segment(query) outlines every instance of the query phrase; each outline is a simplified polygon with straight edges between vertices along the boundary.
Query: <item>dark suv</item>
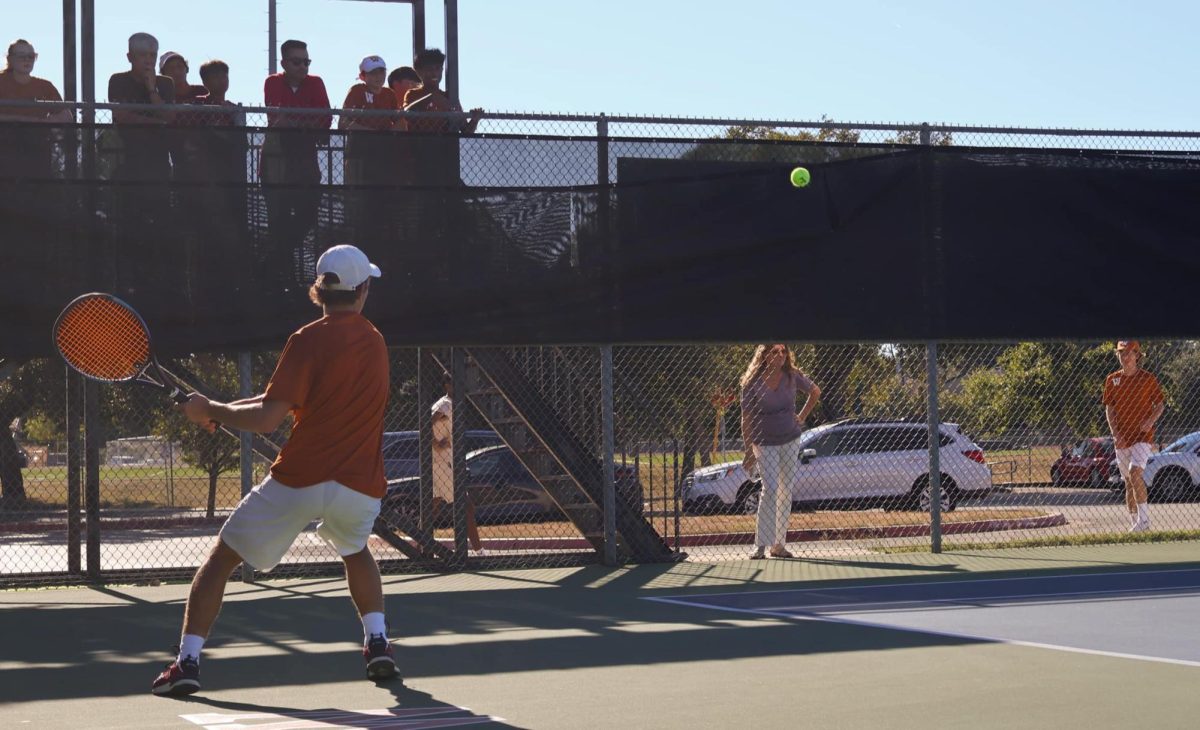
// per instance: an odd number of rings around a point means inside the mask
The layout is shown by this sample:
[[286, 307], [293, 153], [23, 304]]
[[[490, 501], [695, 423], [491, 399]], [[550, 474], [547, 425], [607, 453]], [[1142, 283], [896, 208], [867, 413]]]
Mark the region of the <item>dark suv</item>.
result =
[[[542, 486], [524, 466], [506, 445], [498, 445], [472, 451], [466, 455], [467, 488], [476, 506], [477, 519], [480, 523], [552, 518], [560, 516], [561, 512]], [[643, 493], [636, 466], [616, 463], [614, 472], [618, 501], [631, 506], [638, 515], [644, 510]], [[384, 499], [384, 506], [407, 511], [417, 510], [420, 481], [419, 475], [405, 478], [389, 480], [387, 493]], [[449, 520], [449, 510], [442, 519]]]
[[[383, 433], [383, 452], [385, 477], [389, 480], [420, 476], [420, 469], [418, 431], [394, 431]], [[465, 435], [467, 452], [504, 443], [497, 434], [490, 430], [468, 430]]]

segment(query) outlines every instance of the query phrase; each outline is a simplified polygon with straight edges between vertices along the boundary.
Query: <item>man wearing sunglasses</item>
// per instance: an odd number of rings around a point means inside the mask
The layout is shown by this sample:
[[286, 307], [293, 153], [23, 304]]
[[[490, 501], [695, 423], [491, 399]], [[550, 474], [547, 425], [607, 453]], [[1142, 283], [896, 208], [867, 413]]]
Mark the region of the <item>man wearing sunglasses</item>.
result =
[[[281, 283], [285, 289], [294, 288], [307, 278], [300, 269], [306, 238], [316, 225], [320, 196], [321, 175], [317, 153], [318, 146], [327, 140], [333, 117], [328, 115], [268, 113], [268, 127], [275, 131], [269, 132], [263, 146], [261, 175], [266, 199], [273, 253], [260, 263], [263, 275]], [[283, 72], [266, 77], [264, 88], [265, 106], [283, 109], [330, 109], [326, 87], [320, 77], [308, 74], [311, 62], [305, 42], [289, 39], [280, 46]]]

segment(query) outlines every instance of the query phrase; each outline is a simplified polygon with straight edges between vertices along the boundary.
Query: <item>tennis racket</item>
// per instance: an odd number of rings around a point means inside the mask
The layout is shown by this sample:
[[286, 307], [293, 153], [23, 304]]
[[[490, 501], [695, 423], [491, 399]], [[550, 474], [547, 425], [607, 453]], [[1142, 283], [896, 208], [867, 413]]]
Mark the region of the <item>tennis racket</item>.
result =
[[185, 403], [189, 397], [163, 371], [154, 354], [148, 327], [139, 314], [127, 303], [109, 294], [89, 293], [79, 297], [69, 303], [56, 320], [53, 331], [56, 348], [68, 365], [85, 377], [105, 383], [135, 382], [165, 390], [176, 403]]

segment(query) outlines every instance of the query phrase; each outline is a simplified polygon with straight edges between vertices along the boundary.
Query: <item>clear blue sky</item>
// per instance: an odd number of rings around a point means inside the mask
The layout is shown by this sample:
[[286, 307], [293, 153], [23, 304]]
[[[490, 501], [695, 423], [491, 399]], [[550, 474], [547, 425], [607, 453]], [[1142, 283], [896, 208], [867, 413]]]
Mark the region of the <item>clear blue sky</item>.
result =
[[[1172, 129], [1199, 129], [1195, 29], [1200, 26], [1200, 4], [1159, 0], [1008, 0], [998, 3], [939, 0], [862, 0], [844, 3], [783, 0], [728, 2], [681, 0], [460, 0], [461, 94], [464, 105], [511, 111], [590, 112], [808, 120], [827, 115], [834, 120]], [[145, 30], [158, 36], [163, 50], [181, 51], [190, 61], [194, 84], [202, 61], [220, 57], [232, 66], [231, 100], [259, 104], [267, 65], [266, 0], [208, 0], [198, 3], [175, 0], [96, 0], [97, 93], [103, 99], [109, 74], [129, 68], [123, 58], [129, 34]], [[279, 0], [279, 37], [307, 40], [315, 74], [323, 76], [335, 106], [355, 79], [359, 58], [377, 52], [393, 67], [412, 61], [409, 6], [342, 0]], [[31, 39], [41, 55], [35, 73], [62, 87], [61, 2], [39, 0], [12, 4], [5, 14], [7, 33]], [[429, 44], [443, 46], [442, 2], [427, 0]]]

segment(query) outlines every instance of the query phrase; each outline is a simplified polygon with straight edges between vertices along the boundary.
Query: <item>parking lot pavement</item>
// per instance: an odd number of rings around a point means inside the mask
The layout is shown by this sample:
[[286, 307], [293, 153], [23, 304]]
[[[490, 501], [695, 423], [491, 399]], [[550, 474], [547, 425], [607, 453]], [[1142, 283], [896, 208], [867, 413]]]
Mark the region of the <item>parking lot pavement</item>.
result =
[[[1057, 527], [948, 535], [947, 542], [995, 543], [1043, 537], [1123, 532], [1128, 529], [1128, 515], [1121, 496], [1108, 490], [1077, 488], [1056, 488], [1044, 485], [998, 490], [986, 499], [964, 502], [962, 508], [976, 510], [1036, 508], [1064, 515], [1068, 523]], [[101, 544], [101, 561], [104, 569], [142, 569], [198, 566], [213, 545], [219, 525], [147, 530], [110, 530], [103, 533]], [[68, 558], [64, 531], [0, 535], [0, 575], [39, 572], [65, 572]], [[929, 536], [803, 542], [796, 552], [802, 556], [827, 556], [865, 554], [878, 551], [881, 547], [928, 546]], [[1168, 503], [1150, 505], [1152, 530], [1181, 530], [1200, 529], [1200, 503]], [[285, 560], [292, 563], [337, 561], [337, 557], [312, 531], [301, 534]], [[740, 560], [747, 556], [743, 545], [686, 548], [691, 560], [701, 562]], [[380, 557], [400, 557], [381, 542], [372, 544]], [[864, 513], [853, 513], [861, 520]]]

